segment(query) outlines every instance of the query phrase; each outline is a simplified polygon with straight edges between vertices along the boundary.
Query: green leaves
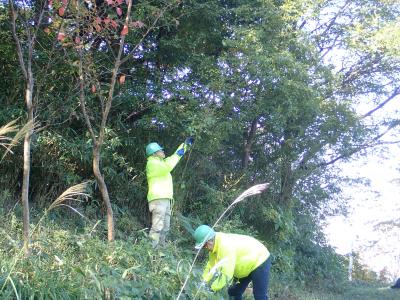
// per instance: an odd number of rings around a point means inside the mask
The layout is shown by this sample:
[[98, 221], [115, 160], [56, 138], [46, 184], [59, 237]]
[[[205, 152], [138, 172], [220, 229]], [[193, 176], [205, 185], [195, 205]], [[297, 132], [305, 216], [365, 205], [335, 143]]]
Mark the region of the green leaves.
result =
[[[16, 288], [31, 292], [33, 285], [46, 295], [46, 280], [77, 297], [85, 297], [93, 292], [100, 297], [109, 292], [124, 300], [130, 296], [171, 299], [179, 286], [178, 261], [191, 256], [186, 246], [164, 260], [154, 255], [144, 241], [137, 246], [131, 236], [142, 236], [149, 220], [147, 207], [144, 146], [151, 141], [159, 141], [169, 153], [189, 135], [197, 138], [194, 146], [173, 173], [176, 200], [175, 211], [203, 222], [213, 222], [238, 192], [260, 182], [270, 182], [270, 188], [255, 200], [240, 202], [223, 225], [227, 230], [258, 233], [269, 245], [277, 258], [277, 269], [305, 280], [314, 272], [322, 278], [325, 271], [337, 263], [332, 261], [318, 269], [319, 263], [331, 253], [298, 239], [304, 232], [308, 242], [318, 235], [317, 223], [329, 198], [339, 192], [340, 174], [327, 168], [341, 158], [347, 159], [373, 139], [374, 133], [356, 113], [353, 106], [364, 95], [378, 104], [386, 95], [396, 97], [399, 70], [398, 9], [394, 0], [381, 1], [367, 0], [346, 1], [339, 8], [336, 1], [275, 1], [241, 0], [234, 1], [194, 0], [169, 2], [144, 0], [135, 2], [130, 22], [125, 29], [121, 22], [126, 6], [122, 1], [108, 0], [96, 12], [78, 3], [54, 1], [54, 10], [47, 13], [46, 31], [39, 30], [32, 68], [37, 76], [37, 111], [44, 127], [33, 137], [32, 200], [35, 207], [48, 207], [51, 201], [70, 185], [92, 177], [92, 139], [85, 132], [85, 121], [77, 103], [78, 83], [78, 49], [83, 52], [84, 88], [85, 103], [91, 110], [87, 118], [98, 125], [110, 86], [109, 81], [118, 43], [122, 33], [127, 43], [123, 50], [117, 85], [105, 132], [105, 140], [101, 154], [101, 165], [113, 200], [118, 234], [122, 246], [112, 251], [96, 238], [79, 237], [79, 242], [67, 243], [53, 232], [48, 245], [42, 239], [38, 248], [45, 254], [36, 260], [36, 269], [30, 265], [25, 268], [29, 274], [39, 272], [56, 254], [63, 262], [63, 280], [56, 281], [46, 272], [19, 287], [16, 280]], [[7, 11], [3, 8], [0, 12], [0, 77], [4, 78], [0, 93], [2, 125], [24, 114], [14, 103], [23, 97], [21, 75], [15, 67], [16, 59]], [[15, 154], [4, 161], [0, 186], [6, 186], [4, 212], [20, 190], [20, 161]], [[81, 205], [92, 218], [103, 218], [97, 186], [91, 189], [92, 201]], [[301, 256], [295, 271], [295, 252], [311, 250], [318, 256], [314, 261]], [[89, 237], [104, 235], [102, 226], [91, 226]], [[155, 283], [164, 282], [166, 277], [172, 278], [159, 292], [154, 288]], [[395, 128], [399, 124], [393, 119], [380, 123], [388, 128]], [[333, 52], [330, 66], [327, 61], [336, 47], [349, 52]], [[75, 229], [79, 232], [86, 220], [80, 220]], [[57, 210], [52, 216], [56, 221], [63, 211]], [[57, 42], [59, 27], [61, 32], [62, 43]], [[304, 263], [314, 264], [304, 271]], [[78, 19], [66, 18], [75, 13]], [[189, 286], [188, 293], [197, 287]], [[10, 285], [8, 292], [15, 293]]]

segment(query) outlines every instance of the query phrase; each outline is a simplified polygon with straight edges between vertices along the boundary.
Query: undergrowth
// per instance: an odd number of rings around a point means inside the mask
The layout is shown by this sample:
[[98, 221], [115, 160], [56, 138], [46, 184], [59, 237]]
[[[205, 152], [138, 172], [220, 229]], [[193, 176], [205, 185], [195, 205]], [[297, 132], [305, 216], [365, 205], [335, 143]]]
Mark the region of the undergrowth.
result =
[[[153, 250], [145, 229], [133, 218], [126, 214], [118, 218], [123, 221], [117, 223], [117, 240], [111, 243], [106, 240], [106, 225], [101, 221], [90, 221], [70, 214], [53, 211], [44, 218], [32, 221], [32, 228], [37, 227], [31, 241], [31, 255], [24, 258], [21, 239], [22, 233], [22, 225], [18, 210], [0, 218], [0, 299], [122, 299], [154, 299], [167, 300], [176, 298], [186, 276], [195, 253], [192, 240], [187, 227], [183, 224], [174, 224], [170, 240], [163, 249]], [[278, 273], [272, 266], [269, 294], [271, 300], [337, 300], [341, 299], [388, 300], [400, 299], [400, 294], [395, 291], [371, 284], [341, 284], [340, 288], [331, 282], [315, 282], [311, 285], [293, 279], [293, 274]], [[207, 254], [202, 252], [183, 294], [180, 299], [227, 299], [226, 289], [213, 294], [206, 289], [198, 290], [201, 280], [201, 269]], [[226, 221], [222, 229], [227, 231], [239, 227]], [[250, 287], [246, 292], [244, 299], [252, 299]]]
[[[127, 236], [111, 243], [101, 238], [102, 227], [98, 224], [88, 224], [77, 232], [48, 219], [40, 227], [32, 238], [32, 254], [26, 258], [21, 253], [21, 243], [15, 238], [21, 236], [21, 225], [17, 217], [11, 215], [1, 221], [0, 259], [1, 263], [0, 292], [0, 299], [174, 299], [186, 274], [193, 255], [190, 243], [186, 249], [179, 246], [179, 242], [170, 242], [160, 250], [153, 250], [144, 230], [138, 230], [135, 235]], [[182, 299], [192, 299], [200, 282], [200, 270], [196, 269], [193, 274]], [[203, 290], [197, 294], [197, 299], [213, 299], [218, 296]], [[182, 238], [181, 243], [185, 242]]]

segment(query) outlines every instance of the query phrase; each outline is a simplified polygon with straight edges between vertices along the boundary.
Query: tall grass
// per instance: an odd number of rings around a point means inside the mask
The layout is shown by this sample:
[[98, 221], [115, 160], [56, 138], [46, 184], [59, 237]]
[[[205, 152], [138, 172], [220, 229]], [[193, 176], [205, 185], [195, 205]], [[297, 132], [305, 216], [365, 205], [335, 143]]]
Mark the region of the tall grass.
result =
[[[18, 120], [13, 120], [0, 128], [0, 146], [1, 146], [5, 148], [5, 152], [2, 157], [2, 161], [8, 153], [12, 153], [11, 149], [17, 145], [24, 137], [27, 133], [31, 131], [38, 124], [32, 121], [27, 122], [21, 129], [16, 124]], [[15, 136], [12, 138], [7, 135], [9, 135], [16, 132]]]
[[[47, 215], [51, 210], [61, 206], [67, 206], [75, 212], [82, 216], [78, 211], [69, 205], [65, 204], [66, 201], [80, 201], [80, 198], [85, 197], [89, 197], [90, 195], [86, 193], [87, 187], [90, 182], [84, 182], [73, 186], [69, 188], [53, 201], [49, 208], [45, 210], [42, 216], [36, 224], [34, 228], [30, 233], [31, 237], [33, 236]], [[18, 295], [13, 281], [11, 277], [18, 262], [23, 258], [24, 250], [25, 249], [21, 248], [14, 257], [9, 271], [6, 277], [0, 290], [0, 294], [4, 290], [9, 280], [12, 285], [15, 292], [15, 296], [18, 300], [19, 296]]]

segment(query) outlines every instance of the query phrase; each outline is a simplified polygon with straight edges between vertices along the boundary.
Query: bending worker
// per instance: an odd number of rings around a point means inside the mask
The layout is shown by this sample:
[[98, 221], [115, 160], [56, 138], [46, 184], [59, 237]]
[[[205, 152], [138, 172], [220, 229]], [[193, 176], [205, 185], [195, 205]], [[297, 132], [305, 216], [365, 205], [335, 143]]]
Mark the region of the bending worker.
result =
[[151, 223], [152, 223], [149, 235], [153, 242], [153, 247], [164, 244], [167, 233], [170, 227], [171, 206], [171, 202], [173, 198], [173, 181], [170, 173], [174, 168], [187, 150], [188, 146], [193, 144], [193, 138], [187, 138], [172, 155], [166, 158], [163, 148], [157, 143], [154, 142], [147, 145], [146, 148], [147, 161], [146, 168], [146, 173], [148, 184], [148, 190], [147, 199], [149, 203], [149, 209], [152, 215]]
[[[211, 290], [217, 291], [229, 284], [228, 292], [230, 299], [240, 300], [250, 281], [252, 281], [254, 299], [259, 300], [268, 300], [268, 291], [269, 273], [271, 265], [270, 254], [267, 248], [260, 242], [252, 237], [244, 235], [216, 232], [210, 227], [206, 225], [201, 225], [194, 231], [194, 238], [196, 242], [196, 249], [206, 248], [209, 252], [209, 259], [207, 264], [203, 273], [203, 278], [204, 282], [208, 282], [213, 278], [216, 273], [220, 273], [211, 284]], [[233, 279], [235, 280], [232, 284]]]

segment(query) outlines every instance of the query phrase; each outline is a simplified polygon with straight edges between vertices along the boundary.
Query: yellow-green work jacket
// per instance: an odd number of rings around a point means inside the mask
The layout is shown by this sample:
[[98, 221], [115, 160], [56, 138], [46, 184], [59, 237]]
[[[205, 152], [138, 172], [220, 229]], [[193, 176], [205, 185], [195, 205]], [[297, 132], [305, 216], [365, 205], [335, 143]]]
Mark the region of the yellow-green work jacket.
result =
[[174, 154], [164, 159], [157, 157], [153, 155], [148, 158], [146, 166], [146, 173], [148, 184], [148, 190], [147, 199], [149, 202], [153, 200], [160, 199], [173, 199], [173, 182], [172, 177], [170, 173], [174, 168], [182, 157], [175, 153], [180, 149], [184, 148], [186, 153], [186, 144], [181, 144], [178, 148], [174, 153]]
[[215, 238], [214, 248], [209, 254], [209, 259], [203, 274], [203, 280], [206, 282], [210, 281], [213, 277], [214, 273], [219, 271], [221, 274], [212, 283], [211, 288], [213, 291], [217, 291], [221, 289], [232, 280], [233, 277], [240, 279], [248, 276], [250, 273], [267, 260], [270, 254], [267, 248], [260, 242], [256, 239], [250, 236], [217, 232]]

